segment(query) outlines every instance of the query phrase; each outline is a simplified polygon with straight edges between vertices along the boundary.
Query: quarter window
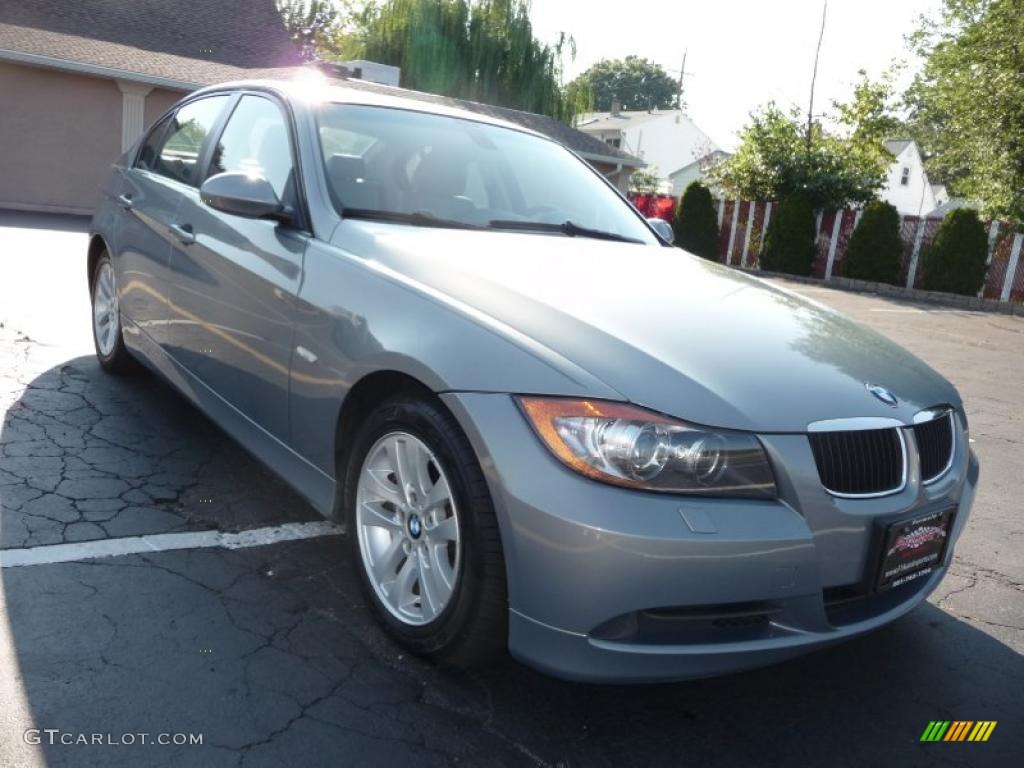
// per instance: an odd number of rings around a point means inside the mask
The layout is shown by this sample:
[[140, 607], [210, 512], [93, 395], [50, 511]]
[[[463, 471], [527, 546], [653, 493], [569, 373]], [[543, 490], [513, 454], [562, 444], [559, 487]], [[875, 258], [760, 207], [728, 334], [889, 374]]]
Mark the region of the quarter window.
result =
[[168, 117], [152, 128], [142, 145], [139, 152], [136, 167], [150, 171], [157, 171], [158, 164], [157, 162], [162, 141], [171, 118]]
[[159, 144], [159, 151], [152, 147], [147, 157], [145, 146], [141, 154], [138, 166], [191, 186], [198, 186], [198, 166], [203, 143], [229, 98], [226, 94], [204, 98], [184, 105], [175, 114], [164, 131], [154, 131], [151, 135]]
[[272, 100], [258, 96], [246, 95], [241, 98], [228, 121], [214, 150], [207, 176], [225, 172], [240, 172], [263, 177], [270, 183], [278, 197], [285, 205], [295, 206], [295, 186], [292, 157], [286, 120], [281, 110]]

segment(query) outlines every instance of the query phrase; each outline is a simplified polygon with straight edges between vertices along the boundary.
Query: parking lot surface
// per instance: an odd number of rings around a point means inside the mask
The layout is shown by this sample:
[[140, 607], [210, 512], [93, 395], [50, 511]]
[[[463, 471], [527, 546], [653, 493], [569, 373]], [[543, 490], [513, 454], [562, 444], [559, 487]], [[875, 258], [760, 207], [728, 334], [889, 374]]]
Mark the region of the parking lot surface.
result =
[[[441, 668], [405, 654], [382, 635], [364, 608], [341, 536], [321, 525], [316, 536], [234, 549], [137, 545], [131, 554], [96, 558], [96, 546], [147, 535], [199, 531], [240, 532], [314, 523], [317, 514], [168, 387], [150, 375], [118, 378], [102, 374], [92, 355], [84, 264], [86, 237], [80, 220], [0, 212], [0, 565], [0, 635], [0, 765], [229, 766], [404, 765], [540, 766], [704, 765], [973, 766], [1019, 765], [1024, 752], [1024, 520], [1019, 483], [1024, 479], [1024, 318], [954, 310], [795, 284], [788, 286], [887, 334], [953, 380], [964, 398], [983, 475], [971, 522], [960, 542], [952, 571], [927, 604], [883, 631], [782, 665], [724, 678], [653, 686], [586, 686], [549, 679], [509, 660], [475, 671]], [[987, 743], [920, 743], [931, 720], [996, 720], [998, 724]], [[202, 744], [142, 744], [143, 732], [150, 743], [162, 734], [202, 734]], [[26, 549], [41, 547], [38, 562], [23, 565]], [[103, 734], [104, 743], [74, 743], [80, 735]]]

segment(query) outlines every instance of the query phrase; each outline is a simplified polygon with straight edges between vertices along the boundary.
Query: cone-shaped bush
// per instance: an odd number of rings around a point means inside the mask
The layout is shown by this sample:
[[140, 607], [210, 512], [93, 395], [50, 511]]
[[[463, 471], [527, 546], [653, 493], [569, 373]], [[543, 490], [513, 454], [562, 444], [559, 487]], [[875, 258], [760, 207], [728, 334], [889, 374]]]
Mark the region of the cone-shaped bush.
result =
[[924, 256], [923, 287], [928, 290], [940, 291], [972, 296], [977, 294], [986, 279], [987, 237], [984, 226], [975, 210], [967, 208], [951, 210], [943, 221], [933, 243]]
[[804, 190], [797, 190], [785, 198], [779, 206], [777, 214], [772, 217], [765, 240], [764, 248], [760, 257], [760, 267], [766, 270], [806, 276], [811, 274], [817, 251], [816, 242], [815, 219], [810, 197]]
[[719, 246], [719, 232], [713, 200], [709, 189], [699, 181], [693, 181], [686, 189], [678, 204], [673, 224], [675, 233], [675, 245], [704, 258], [711, 260], [718, 260]]
[[842, 263], [844, 276], [857, 279], [896, 284], [900, 275], [900, 261], [904, 246], [900, 234], [900, 217], [896, 208], [887, 202], [875, 200], [868, 203], [852, 236]]

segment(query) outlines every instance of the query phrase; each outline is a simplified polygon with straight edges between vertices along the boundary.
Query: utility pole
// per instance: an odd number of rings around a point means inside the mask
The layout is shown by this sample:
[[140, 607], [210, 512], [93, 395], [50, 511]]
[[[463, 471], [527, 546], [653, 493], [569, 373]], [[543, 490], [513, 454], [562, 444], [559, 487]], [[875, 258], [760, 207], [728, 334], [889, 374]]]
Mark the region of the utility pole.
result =
[[[677, 96], [678, 100], [678, 108], [683, 111], [685, 104], [684, 98], [685, 82], [684, 78], [695, 74], [686, 70], [686, 65], [688, 50], [686, 49], [683, 55], [681, 68], [679, 71], [679, 76]], [[674, 72], [675, 70], [670, 68], [666, 68], [666, 72]]]
[[686, 72], [686, 61], [688, 53], [688, 49], [686, 49], [683, 56], [679, 78], [678, 95], [678, 108], [682, 112], [684, 103], [683, 99], [684, 87], [684, 79]]
[[806, 140], [808, 153], [810, 152], [812, 145], [813, 110], [815, 86], [821, 47], [825, 29], [828, 0], [824, 0], [821, 25], [814, 63], [811, 83], [809, 104], [808, 108]]

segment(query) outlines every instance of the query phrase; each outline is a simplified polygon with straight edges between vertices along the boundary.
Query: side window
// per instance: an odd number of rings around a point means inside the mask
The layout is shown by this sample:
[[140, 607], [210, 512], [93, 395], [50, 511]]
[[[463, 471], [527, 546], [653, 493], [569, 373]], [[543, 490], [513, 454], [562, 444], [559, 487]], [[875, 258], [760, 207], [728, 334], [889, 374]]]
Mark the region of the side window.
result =
[[157, 162], [159, 150], [164, 136], [172, 117], [168, 117], [152, 128], [142, 145], [137, 158], [136, 167], [150, 171], [157, 171]]
[[285, 205], [294, 206], [296, 201], [292, 156], [287, 124], [280, 108], [270, 99], [247, 94], [241, 98], [228, 121], [214, 150], [207, 176], [225, 172], [242, 172], [263, 177], [270, 183], [278, 197]]
[[[170, 120], [166, 129], [159, 133], [159, 150], [154, 152], [153, 166], [143, 166], [140, 154], [140, 166], [159, 174], [192, 186], [198, 186], [199, 158], [203, 142], [229, 99], [226, 94], [201, 99], [181, 107]], [[154, 132], [150, 138], [158, 136], [158, 132]]]

